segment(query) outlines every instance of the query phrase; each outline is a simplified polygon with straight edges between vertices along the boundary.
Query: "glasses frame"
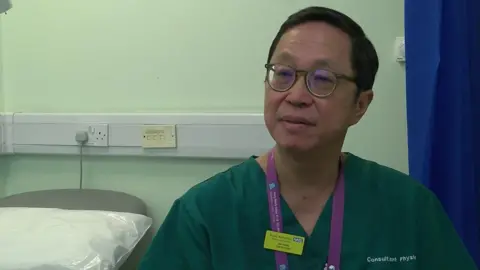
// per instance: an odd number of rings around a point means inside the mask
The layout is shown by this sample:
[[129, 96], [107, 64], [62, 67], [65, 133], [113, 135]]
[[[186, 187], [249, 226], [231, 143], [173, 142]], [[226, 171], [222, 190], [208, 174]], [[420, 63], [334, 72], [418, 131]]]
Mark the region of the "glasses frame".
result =
[[[309, 93], [314, 96], [320, 98], [324, 98], [330, 96], [336, 90], [339, 80], [346, 80], [352, 82], [356, 84], [356, 78], [346, 75], [334, 72], [328, 69], [321, 69], [323, 68], [307, 71], [309, 70], [302, 70], [296, 69], [288, 65], [281, 64], [275, 63], [271, 63], [269, 64], [265, 64], [266, 72], [265, 79], [270, 87], [277, 92], [285, 92], [291, 89], [296, 83], [299, 77], [303, 76], [305, 85]], [[325, 71], [334, 75], [335, 79], [336, 79], [331, 91], [327, 94], [317, 94], [312, 91], [308, 83], [307, 79], [310, 75], [319, 70]], [[294, 79], [289, 87], [280, 90], [275, 88], [271, 84], [268, 76], [269, 72], [274, 72], [274, 66], [282, 66], [287, 67], [293, 70], [295, 75]]]

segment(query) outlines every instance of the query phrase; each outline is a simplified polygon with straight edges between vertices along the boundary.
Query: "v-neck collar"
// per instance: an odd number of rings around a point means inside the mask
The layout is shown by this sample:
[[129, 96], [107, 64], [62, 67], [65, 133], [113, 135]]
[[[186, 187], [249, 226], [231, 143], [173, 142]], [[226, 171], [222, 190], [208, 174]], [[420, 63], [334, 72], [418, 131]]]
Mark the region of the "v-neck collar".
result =
[[316, 257], [322, 258], [327, 256], [330, 230], [330, 223], [332, 215], [332, 200], [333, 196], [331, 195], [327, 201], [323, 210], [317, 220], [310, 236], [306, 232], [282, 196], [281, 199], [282, 214], [284, 217], [284, 232], [286, 233], [305, 237], [305, 244], [304, 248], [305, 252], [313, 252], [317, 254]]
[[[284, 233], [306, 237], [305, 238], [304, 254], [310, 254], [315, 257], [321, 259], [326, 259], [328, 255], [328, 249], [330, 233], [330, 224], [332, 216], [333, 192], [327, 201], [323, 210], [318, 219], [310, 236], [309, 237], [299, 222], [283, 197], [281, 195], [281, 209], [283, 217], [283, 221]], [[264, 171], [255, 159], [257, 157], [252, 157], [252, 161], [256, 164], [258, 170], [255, 174], [260, 174], [263, 176], [256, 179], [262, 179], [262, 183], [257, 183], [254, 185], [261, 188], [261, 198], [264, 202], [262, 209], [264, 208], [265, 217], [268, 221], [268, 202], [265, 184], [264, 182], [266, 175]], [[347, 157], [343, 165], [346, 189], [348, 189], [350, 177], [352, 177], [350, 172], [359, 158], [351, 153], [346, 152]]]

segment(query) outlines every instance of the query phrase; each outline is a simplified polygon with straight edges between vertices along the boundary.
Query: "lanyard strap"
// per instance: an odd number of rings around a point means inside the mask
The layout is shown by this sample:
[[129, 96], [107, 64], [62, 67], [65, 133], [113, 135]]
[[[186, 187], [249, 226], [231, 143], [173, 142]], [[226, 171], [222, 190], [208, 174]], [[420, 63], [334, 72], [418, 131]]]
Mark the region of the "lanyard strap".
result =
[[[343, 168], [341, 162], [340, 166], [341, 166], [338, 180], [334, 191], [329, 245], [328, 260], [328, 270], [339, 270], [343, 227], [344, 205], [344, 189], [345, 189]], [[269, 207], [270, 225], [272, 230], [278, 232], [283, 232], [283, 220], [280, 203], [280, 189], [276, 169], [273, 150], [269, 152], [267, 164], [266, 187]], [[283, 252], [275, 251], [276, 266], [276, 270], [288, 270], [288, 263], [287, 254]]]

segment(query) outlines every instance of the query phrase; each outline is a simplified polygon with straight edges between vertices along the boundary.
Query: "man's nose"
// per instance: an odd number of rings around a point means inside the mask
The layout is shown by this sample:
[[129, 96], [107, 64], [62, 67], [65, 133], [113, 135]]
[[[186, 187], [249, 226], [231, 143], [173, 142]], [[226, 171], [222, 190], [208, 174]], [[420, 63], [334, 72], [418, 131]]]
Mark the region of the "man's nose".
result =
[[314, 103], [313, 102], [313, 96], [309, 93], [308, 88], [304, 75], [299, 77], [298, 77], [295, 83], [291, 88], [289, 91], [287, 98], [286, 96], [286, 101], [296, 107], [307, 107]]

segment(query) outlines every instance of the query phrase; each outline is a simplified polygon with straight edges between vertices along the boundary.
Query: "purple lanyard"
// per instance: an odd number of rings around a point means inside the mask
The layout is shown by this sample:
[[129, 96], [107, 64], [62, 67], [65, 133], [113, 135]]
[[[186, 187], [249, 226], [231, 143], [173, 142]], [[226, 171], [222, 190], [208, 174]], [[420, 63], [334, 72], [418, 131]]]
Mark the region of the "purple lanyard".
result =
[[[344, 177], [343, 168], [341, 168], [337, 184], [334, 191], [329, 245], [328, 260], [328, 270], [339, 270], [342, 239], [344, 208]], [[267, 167], [266, 184], [269, 207], [270, 225], [272, 230], [278, 232], [283, 232], [283, 220], [280, 203], [280, 192], [275, 163], [273, 150], [269, 152]], [[288, 263], [287, 254], [283, 252], [275, 251], [276, 266], [276, 270], [288, 270]]]

